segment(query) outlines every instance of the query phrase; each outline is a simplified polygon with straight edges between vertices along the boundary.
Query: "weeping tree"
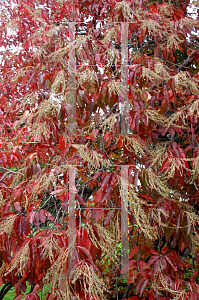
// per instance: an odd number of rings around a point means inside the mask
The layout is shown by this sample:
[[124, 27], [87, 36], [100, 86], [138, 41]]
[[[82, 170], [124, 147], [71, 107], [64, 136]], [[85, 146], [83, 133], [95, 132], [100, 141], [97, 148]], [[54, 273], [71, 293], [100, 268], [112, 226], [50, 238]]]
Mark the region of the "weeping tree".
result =
[[0, 81], [0, 203], [0, 300], [4, 297], [11, 288], [15, 287], [15, 299], [104, 299], [197, 300], [199, 296], [199, 247], [198, 223], [199, 199], [199, 98], [198, 1], [192, 1], [193, 9], [189, 14], [190, 1], [152, 1], [132, 0], [126, 1], [14, 0], [1, 2], [0, 35], [1, 56]]

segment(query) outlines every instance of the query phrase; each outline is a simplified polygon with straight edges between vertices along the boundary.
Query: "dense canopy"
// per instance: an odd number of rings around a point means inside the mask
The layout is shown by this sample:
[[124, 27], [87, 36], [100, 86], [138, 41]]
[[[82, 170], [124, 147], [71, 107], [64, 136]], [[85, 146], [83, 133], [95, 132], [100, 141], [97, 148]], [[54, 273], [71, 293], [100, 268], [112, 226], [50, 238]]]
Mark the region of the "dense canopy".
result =
[[190, 1], [104, 0], [19, 0], [1, 1], [0, 19], [0, 189], [0, 300], [15, 287], [14, 299], [45, 300], [68, 299], [100, 300], [104, 299], [159, 300], [197, 300], [199, 296], [199, 214], [199, 36], [199, 1], [192, 1], [192, 11]]

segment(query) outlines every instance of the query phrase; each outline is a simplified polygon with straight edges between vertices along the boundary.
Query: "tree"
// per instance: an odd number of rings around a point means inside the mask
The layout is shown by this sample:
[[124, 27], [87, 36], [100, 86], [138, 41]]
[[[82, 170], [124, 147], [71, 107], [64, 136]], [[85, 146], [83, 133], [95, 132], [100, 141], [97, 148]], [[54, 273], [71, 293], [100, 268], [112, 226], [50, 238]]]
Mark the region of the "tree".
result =
[[[53, 0], [14, 0], [1, 2], [1, 38], [0, 127], [1, 131], [0, 174], [0, 265], [1, 283], [0, 300], [13, 285], [16, 291], [15, 299], [42, 299], [41, 290], [48, 285], [50, 289], [44, 299], [148, 299], [152, 300], [183, 299], [198, 299], [199, 295], [199, 248], [198, 224], [199, 146], [199, 80], [198, 19], [187, 13], [188, 1], [144, 1], [140, 0], [118, 1], [113, 0], [105, 1], [87, 0], [83, 1]], [[193, 2], [198, 8], [198, 1]], [[27, 286], [31, 286], [27, 294]]]

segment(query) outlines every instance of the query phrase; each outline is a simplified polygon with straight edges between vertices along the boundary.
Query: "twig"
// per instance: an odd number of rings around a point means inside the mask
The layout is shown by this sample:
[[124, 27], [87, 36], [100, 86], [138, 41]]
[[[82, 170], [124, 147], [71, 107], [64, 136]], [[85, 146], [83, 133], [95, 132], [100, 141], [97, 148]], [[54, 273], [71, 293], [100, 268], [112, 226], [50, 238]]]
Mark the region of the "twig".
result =
[[182, 71], [189, 67], [189, 65], [193, 62], [194, 58], [192, 57], [188, 57], [182, 64], [178, 69], [178, 71], [179, 73], [182, 69]]
[[24, 174], [20, 172], [11, 170], [1, 166], [0, 168], [4, 169], [5, 170], [9, 172], [7, 173], [13, 173], [18, 174], [24, 176]]
[[1, 168], [5, 170], [7, 170], [7, 172], [5, 172], [5, 173], [0, 180], [1, 182], [9, 173], [18, 174], [23, 176], [25, 175], [19, 172], [10, 170], [3, 167], [0, 167]]

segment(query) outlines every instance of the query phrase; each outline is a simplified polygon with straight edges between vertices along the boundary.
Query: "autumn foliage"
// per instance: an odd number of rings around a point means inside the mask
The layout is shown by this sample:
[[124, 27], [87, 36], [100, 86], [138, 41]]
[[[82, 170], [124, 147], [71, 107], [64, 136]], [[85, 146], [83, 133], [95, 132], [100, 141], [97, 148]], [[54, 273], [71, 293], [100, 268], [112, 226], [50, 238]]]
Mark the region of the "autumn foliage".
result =
[[[73, 299], [95, 300], [99, 299], [192, 300], [199, 299], [199, 132], [199, 41], [198, 37], [199, 23], [197, 11], [198, 1], [193, 1], [196, 14], [189, 14], [187, 9], [191, 1], [110, 0], [106, 1], [88, 0], [14, 0], [1, 2], [0, 35], [0, 185], [0, 295], [1, 300], [11, 287], [15, 287], [16, 295], [14, 299], [45, 300], [58, 299]], [[128, 264], [120, 261], [126, 252], [129, 259]], [[41, 298], [41, 292], [47, 285], [50, 289]], [[128, 225], [126, 240], [120, 235], [125, 234]], [[128, 219], [122, 220], [122, 211]]]

